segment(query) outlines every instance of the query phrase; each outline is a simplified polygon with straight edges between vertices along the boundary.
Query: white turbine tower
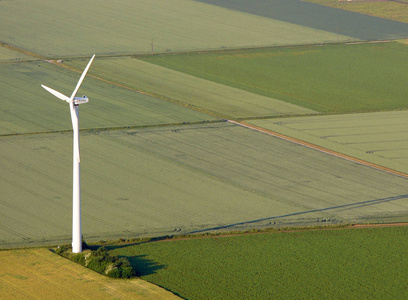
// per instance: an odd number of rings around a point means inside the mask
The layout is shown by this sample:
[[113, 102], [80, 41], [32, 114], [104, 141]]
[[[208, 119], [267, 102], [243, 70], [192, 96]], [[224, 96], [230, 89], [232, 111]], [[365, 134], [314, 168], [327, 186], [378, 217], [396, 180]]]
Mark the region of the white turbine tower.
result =
[[70, 98], [64, 95], [55, 90], [41, 84], [41, 86], [56, 97], [69, 103], [73, 132], [73, 212], [72, 235], [72, 253], [78, 253], [82, 252], [82, 243], [81, 220], [81, 204], [80, 181], [80, 162], [79, 139], [79, 113], [78, 104], [86, 103], [90, 100], [86, 96], [80, 97], [75, 97], [76, 94], [95, 56], [94, 54], [82, 74]]

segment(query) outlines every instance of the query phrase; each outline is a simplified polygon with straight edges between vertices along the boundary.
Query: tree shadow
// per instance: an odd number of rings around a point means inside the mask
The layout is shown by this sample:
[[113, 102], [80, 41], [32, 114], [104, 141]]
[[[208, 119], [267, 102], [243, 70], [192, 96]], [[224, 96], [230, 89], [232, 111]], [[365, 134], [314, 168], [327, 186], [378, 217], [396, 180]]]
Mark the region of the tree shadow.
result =
[[[166, 266], [158, 263], [153, 260], [147, 258], [147, 255], [138, 255], [132, 256], [122, 255], [118, 255], [119, 258], [126, 258], [129, 262], [135, 271], [136, 272], [136, 276], [140, 277], [142, 276], [155, 274], [159, 270], [165, 268]], [[102, 247], [104, 247], [110, 250], [121, 248], [138, 245], [147, 242], [139, 242], [137, 243], [128, 244], [122, 245], [89, 245], [88, 248], [93, 251], [95, 251]]]
[[136, 276], [142, 276], [151, 275], [157, 273], [157, 271], [166, 267], [165, 265], [159, 264], [156, 262], [150, 259], [146, 258], [148, 256], [146, 255], [138, 255], [136, 256], [126, 256], [132, 266], [136, 272]]

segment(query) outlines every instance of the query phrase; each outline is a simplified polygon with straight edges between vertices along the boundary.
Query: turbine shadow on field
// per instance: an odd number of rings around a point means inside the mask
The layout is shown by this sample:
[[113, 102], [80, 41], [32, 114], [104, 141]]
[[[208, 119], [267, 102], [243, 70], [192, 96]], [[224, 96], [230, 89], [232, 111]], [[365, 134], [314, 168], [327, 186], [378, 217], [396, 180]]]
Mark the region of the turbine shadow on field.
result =
[[293, 216], [304, 215], [311, 213], [328, 211], [339, 210], [350, 210], [379, 204], [399, 200], [404, 199], [408, 199], [408, 194], [402, 195], [397, 196], [365, 201], [335, 206], [320, 209], [316, 209], [300, 212], [293, 213], [265, 218], [242, 222], [215, 227], [199, 230], [188, 232], [187, 234], [201, 233], [214, 230], [219, 230], [231, 228], [238, 226], [247, 225], [265, 221], [274, 220]]

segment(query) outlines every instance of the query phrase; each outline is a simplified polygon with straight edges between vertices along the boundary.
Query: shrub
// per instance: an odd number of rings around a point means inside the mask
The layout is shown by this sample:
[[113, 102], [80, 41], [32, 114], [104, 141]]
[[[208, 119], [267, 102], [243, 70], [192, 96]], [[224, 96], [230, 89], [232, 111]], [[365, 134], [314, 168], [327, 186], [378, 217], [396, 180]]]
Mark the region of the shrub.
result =
[[55, 253], [61, 256], [66, 257], [67, 255], [68, 247], [66, 246], [58, 246], [58, 247], [55, 251]]
[[134, 268], [130, 266], [128, 267], [122, 267], [122, 271], [121, 278], [130, 278], [136, 275], [136, 273], [134, 269], [132, 269]]
[[84, 266], [85, 266], [85, 257], [83, 253], [78, 253], [80, 254], [71, 254], [69, 257], [71, 260]]
[[101, 274], [114, 278], [130, 278], [136, 275], [136, 273], [127, 258], [123, 257], [111, 256], [105, 246], [99, 248], [95, 251], [88, 250], [84, 252], [76, 254], [72, 253], [68, 247], [63, 246], [56, 249], [55, 252], [57, 254], [89, 268]]

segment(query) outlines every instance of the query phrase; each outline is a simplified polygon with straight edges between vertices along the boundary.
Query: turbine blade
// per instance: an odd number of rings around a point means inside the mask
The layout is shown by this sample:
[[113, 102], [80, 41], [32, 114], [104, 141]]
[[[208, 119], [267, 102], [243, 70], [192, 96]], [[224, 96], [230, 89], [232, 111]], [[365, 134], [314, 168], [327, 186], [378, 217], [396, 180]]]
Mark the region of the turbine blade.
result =
[[50, 93], [57, 97], [58, 98], [64, 101], [70, 102], [70, 98], [55, 90], [44, 85], [41, 85], [42, 87]]
[[95, 56], [95, 54], [94, 54], [89, 62], [87, 66], [83, 72], [77, 84], [77, 85], [70, 98], [70, 99], [72, 102], [76, 94], [79, 89], [79, 88], [87, 73], [89, 68], [92, 63]]

